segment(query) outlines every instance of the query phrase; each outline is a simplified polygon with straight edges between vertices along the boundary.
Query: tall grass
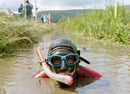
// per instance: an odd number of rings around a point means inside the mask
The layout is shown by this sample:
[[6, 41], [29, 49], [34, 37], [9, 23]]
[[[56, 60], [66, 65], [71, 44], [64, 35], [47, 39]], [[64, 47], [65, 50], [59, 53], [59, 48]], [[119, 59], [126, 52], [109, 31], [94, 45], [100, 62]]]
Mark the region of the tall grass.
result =
[[27, 44], [35, 42], [38, 42], [45, 33], [50, 31], [53, 29], [47, 25], [46, 27], [41, 24], [40, 23], [36, 24], [35, 23], [32, 19], [32, 21], [20, 21], [19, 18], [15, 17], [11, 18], [5, 17], [0, 16], [0, 23], [1, 21], [0, 26], [0, 56], [2, 56], [7, 53], [13, 50], [19, 49], [26, 46]]
[[71, 32], [72, 34], [76, 34], [78, 36], [87, 37], [85, 38], [94, 39], [103, 40], [115, 43], [117, 43], [125, 45], [130, 45], [130, 11], [128, 11], [124, 10], [124, 8], [118, 5], [117, 16], [115, 20], [114, 13], [114, 7], [110, 6], [107, 7], [106, 10], [96, 10], [89, 12], [90, 11], [86, 11], [86, 15], [80, 16], [75, 17], [70, 20], [63, 28], [65, 32]]

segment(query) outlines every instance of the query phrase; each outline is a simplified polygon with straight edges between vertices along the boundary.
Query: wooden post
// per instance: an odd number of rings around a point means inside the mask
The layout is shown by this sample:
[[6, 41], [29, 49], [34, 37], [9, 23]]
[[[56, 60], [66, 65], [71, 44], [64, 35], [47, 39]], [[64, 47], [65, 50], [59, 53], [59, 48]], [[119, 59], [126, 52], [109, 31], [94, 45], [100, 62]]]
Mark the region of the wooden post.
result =
[[36, 0], [35, 1], [35, 20], [37, 24], [37, 9], [36, 4]]
[[85, 16], [85, 6], [84, 8], [84, 18]]
[[25, 13], [24, 17], [25, 15], [25, 22], [27, 20], [26, 9], [26, 0], [24, 0], [24, 5]]
[[115, 0], [115, 18], [116, 20], [117, 12], [117, 0]]
[[95, 9], [95, 4], [94, 6], [94, 11]]
[[68, 16], [68, 20], [69, 22], [69, 18]]
[[50, 14], [49, 12], [49, 26], [51, 22]]

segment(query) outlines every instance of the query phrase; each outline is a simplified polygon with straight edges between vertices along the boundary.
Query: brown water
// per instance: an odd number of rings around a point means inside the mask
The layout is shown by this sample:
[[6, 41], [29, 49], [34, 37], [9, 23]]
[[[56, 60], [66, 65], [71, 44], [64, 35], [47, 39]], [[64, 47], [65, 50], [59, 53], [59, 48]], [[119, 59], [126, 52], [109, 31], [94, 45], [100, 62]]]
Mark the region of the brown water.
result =
[[[130, 88], [129, 90], [130, 84], [130, 50], [127, 48], [112, 45], [108, 44], [104, 44], [100, 42], [84, 41], [76, 38], [72, 36], [70, 38], [68, 35], [68, 38], [73, 39], [73, 40], [76, 44], [78, 48], [82, 50], [82, 47], [85, 47], [87, 49], [84, 51], [82, 51], [81, 55], [91, 62], [90, 66], [82, 62], [80, 64], [87, 67], [92, 69], [102, 74], [102, 78], [98, 80], [92, 79], [82, 79], [77, 81], [70, 87], [63, 87], [59, 86], [59, 84], [51, 82], [50, 84], [50, 79], [41, 79], [42, 82], [41, 85], [39, 83], [35, 83], [39, 80], [31, 77], [35, 74], [35, 73], [39, 71], [39, 66], [36, 66], [36, 64], [39, 60], [39, 59], [36, 53], [36, 48], [41, 45], [44, 49], [43, 50], [43, 54], [46, 58], [47, 55], [48, 47], [53, 40], [60, 37], [64, 37], [56, 33], [52, 33], [54, 34], [49, 34], [44, 37], [42, 42], [41, 42], [37, 44], [31, 45], [22, 51], [18, 51], [14, 53], [13, 53], [11, 57], [4, 58], [0, 59], [0, 94], [130, 94]], [[13, 54], [16, 54], [16, 56], [14, 55]]]

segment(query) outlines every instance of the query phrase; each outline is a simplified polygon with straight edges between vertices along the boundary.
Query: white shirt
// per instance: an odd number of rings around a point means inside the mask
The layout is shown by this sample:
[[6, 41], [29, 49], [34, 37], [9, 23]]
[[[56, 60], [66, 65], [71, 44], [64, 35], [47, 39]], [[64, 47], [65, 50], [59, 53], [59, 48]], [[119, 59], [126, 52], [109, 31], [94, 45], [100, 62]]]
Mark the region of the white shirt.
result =
[[44, 17], [44, 22], [45, 24], [48, 20], [48, 19], [45, 15]]
[[[35, 17], [35, 10], [33, 10], [33, 17]], [[38, 13], [37, 14], [38, 16]]]

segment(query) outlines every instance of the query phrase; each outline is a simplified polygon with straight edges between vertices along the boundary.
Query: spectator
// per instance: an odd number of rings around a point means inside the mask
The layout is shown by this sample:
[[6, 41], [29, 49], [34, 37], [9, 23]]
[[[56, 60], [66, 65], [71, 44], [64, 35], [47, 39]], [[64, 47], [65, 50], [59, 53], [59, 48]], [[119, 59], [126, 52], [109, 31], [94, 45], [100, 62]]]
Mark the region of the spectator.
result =
[[32, 16], [32, 12], [33, 6], [29, 1], [30, 0], [27, 0], [26, 3], [27, 3], [26, 8], [26, 12], [27, 14], [26, 13], [27, 16], [28, 21]]
[[47, 23], [48, 21], [47, 15], [45, 13], [44, 18], [44, 23]]
[[[35, 9], [33, 12], [33, 17], [35, 22], [35, 17], [36, 17], [35, 13]], [[38, 9], [37, 7], [36, 9], [36, 14], [38, 15], [37, 11]]]
[[2, 16], [7, 17], [7, 14], [4, 12], [2, 12]]
[[23, 4], [22, 3], [18, 9], [19, 15], [20, 18], [24, 16]]
[[42, 17], [41, 15], [40, 19], [43, 25], [44, 23], [44, 15], [42, 13]]
[[22, 3], [18, 9], [18, 11], [20, 14], [22, 10], [23, 12], [23, 5]]

